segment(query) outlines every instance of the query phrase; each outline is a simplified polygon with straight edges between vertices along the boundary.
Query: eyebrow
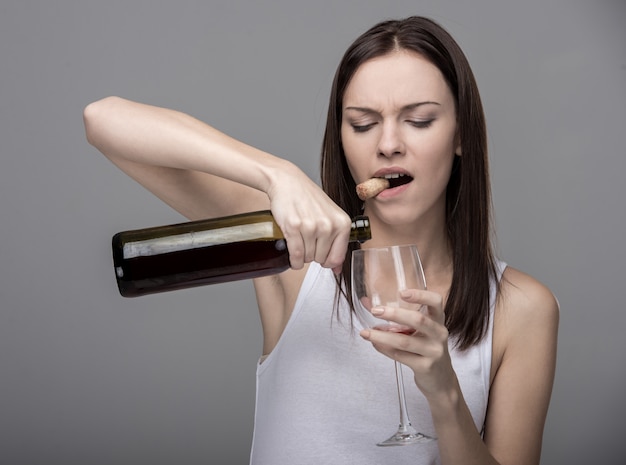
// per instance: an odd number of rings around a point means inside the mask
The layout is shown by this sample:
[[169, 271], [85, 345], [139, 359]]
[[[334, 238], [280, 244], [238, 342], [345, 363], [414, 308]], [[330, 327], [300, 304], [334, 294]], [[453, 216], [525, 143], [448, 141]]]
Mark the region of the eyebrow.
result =
[[[425, 105], [431, 104], [440, 106], [441, 104], [437, 102], [433, 101], [424, 101], [422, 102], [418, 102], [405, 105], [401, 108], [401, 112], [409, 111], [419, 107]], [[362, 107], [350, 106], [345, 108], [345, 110], [350, 110], [357, 111], [365, 113], [379, 113], [375, 110], [367, 107]]]

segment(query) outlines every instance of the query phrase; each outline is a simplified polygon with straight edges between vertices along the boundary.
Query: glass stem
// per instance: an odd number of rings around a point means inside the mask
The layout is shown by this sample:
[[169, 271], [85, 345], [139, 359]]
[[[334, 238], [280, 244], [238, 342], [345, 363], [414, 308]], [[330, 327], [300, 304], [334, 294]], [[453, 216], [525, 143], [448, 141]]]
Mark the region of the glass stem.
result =
[[411, 422], [408, 414], [403, 379], [401, 363], [395, 361], [395, 368], [398, 394], [400, 410], [400, 429], [405, 430], [409, 427], [411, 427]]

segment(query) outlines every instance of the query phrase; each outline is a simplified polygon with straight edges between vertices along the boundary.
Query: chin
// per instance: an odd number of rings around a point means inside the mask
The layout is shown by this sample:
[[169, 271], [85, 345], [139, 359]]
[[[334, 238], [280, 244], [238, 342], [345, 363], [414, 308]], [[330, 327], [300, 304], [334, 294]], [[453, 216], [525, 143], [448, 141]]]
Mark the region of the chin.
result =
[[381, 222], [390, 226], [409, 226], [418, 224], [422, 215], [420, 213], [415, 207], [406, 207], [398, 206], [384, 205], [379, 208], [373, 209], [372, 210], [371, 214], [379, 219]]

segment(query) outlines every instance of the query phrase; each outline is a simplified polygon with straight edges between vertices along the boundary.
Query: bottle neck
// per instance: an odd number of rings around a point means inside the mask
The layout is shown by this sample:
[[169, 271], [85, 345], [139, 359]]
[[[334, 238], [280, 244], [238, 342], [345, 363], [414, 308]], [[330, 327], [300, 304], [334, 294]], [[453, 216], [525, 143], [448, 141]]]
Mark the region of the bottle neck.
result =
[[371, 239], [371, 229], [369, 219], [367, 216], [361, 215], [353, 218], [352, 223], [350, 237], [350, 242], [357, 242], [362, 243], [370, 239]]

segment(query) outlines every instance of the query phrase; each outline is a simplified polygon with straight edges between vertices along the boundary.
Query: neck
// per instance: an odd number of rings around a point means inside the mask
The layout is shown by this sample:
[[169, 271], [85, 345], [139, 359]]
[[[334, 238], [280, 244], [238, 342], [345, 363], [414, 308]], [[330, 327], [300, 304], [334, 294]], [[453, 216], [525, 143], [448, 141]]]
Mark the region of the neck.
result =
[[430, 223], [425, 221], [421, 224], [397, 225], [386, 224], [375, 217], [371, 216], [372, 239], [366, 242], [363, 247], [372, 248], [393, 245], [416, 244], [429, 289], [436, 290], [445, 296], [451, 283], [453, 270], [452, 253], [445, 226], [445, 222]]

